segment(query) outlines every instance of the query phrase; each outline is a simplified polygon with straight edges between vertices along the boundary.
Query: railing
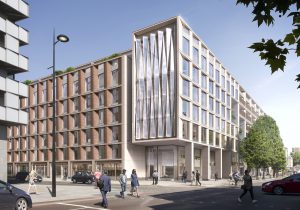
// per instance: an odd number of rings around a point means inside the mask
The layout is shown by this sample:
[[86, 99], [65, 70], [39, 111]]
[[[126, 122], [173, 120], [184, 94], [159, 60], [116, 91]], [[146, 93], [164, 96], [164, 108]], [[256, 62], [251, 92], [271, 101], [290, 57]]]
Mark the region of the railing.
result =
[[18, 67], [24, 70], [28, 70], [28, 58], [27, 58], [24, 56], [16, 53], [10, 50], [0, 47], [0, 60], [1, 60], [10, 64]]

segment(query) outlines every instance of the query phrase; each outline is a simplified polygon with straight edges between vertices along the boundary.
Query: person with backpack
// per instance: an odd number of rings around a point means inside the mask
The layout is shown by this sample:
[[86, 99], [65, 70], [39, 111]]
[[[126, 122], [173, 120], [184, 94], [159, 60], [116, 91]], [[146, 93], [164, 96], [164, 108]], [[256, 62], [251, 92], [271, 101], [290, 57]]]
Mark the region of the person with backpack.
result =
[[239, 176], [238, 172], [234, 172], [232, 176], [233, 176], [233, 179], [234, 181], [236, 187], [239, 180], [240, 180], [240, 176]]
[[258, 201], [254, 199], [253, 190], [252, 178], [249, 174], [249, 171], [247, 170], [245, 170], [245, 175], [243, 177], [244, 183], [241, 187], [242, 190], [243, 188], [243, 192], [238, 198], [238, 202], [242, 202], [241, 198], [249, 191], [252, 201], [252, 203], [256, 203]]
[[155, 169], [152, 175], [153, 179], [153, 185], [157, 185], [158, 183], [158, 173]]
[[136, 192], [137, 196], [138, 199], [140, 197], [138, 191], [138, 187], [140, 186], [139, 183], [136, 171], [135, 169], [132, 170], [131, 179], [131, 194], [133, 197], [133, 193]]
[[123, 169], [122, 172], [119, 177], [119, 181], [121, 186], [120, 196], [124, 199], [125, 198], [125, 194], [124, 192], [126, 191], [127, 179], [126, 173], [126, 169]]
[[196, 185], [200, 184], [199, 185], [201, 186], [200, 178], [200, 174], [198, 170], [196, 170]]
[[104, 208], [108, 208], [108, 202], [106, 196], [108, 192], [111, 192], [111, 180], [109, 176], [107, 174], [109, 173], [105, 170], [103, 174], [100, 178], [97, 183], [97, 185], [99, 188], [102, 196], [102, 200], [101, 204]]

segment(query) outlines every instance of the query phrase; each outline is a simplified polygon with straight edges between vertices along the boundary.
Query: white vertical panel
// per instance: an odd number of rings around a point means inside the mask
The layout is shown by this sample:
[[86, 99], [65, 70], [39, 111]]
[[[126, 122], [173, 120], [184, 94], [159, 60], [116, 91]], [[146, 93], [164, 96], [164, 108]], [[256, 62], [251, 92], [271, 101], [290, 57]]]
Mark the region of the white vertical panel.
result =
[[19, 55], [19, 67], [25, 70], [28, 70], [28, 58], [24, 57], [26, 56]]
[[7, 121], [14, 122], [16, 122], [16, 124], [19, 120], [19, 111], [11, 108], [8, 108], [7, 106], [6, 111]]
[[0, 17], [0, 30], [6, 33], [6, 20]]
[[0, 90], [5, 91], [6, 91], [6, 79], [5, 78], [0, 76]]
[[21, 27], [19, 27], [19, 39], [26, 43], [28, 43], [28, 31], [27, 31]]
[[27, 16], [29, 16], [29, 8], [27, 4], [22, 0], [19, 0], [19, 11]]
[[19, 109], [19, 96], [16, 95], [8, 92], [6, 92], [5, 95], [5, 106], [7, 107], [16, 108], [14, 109]]
[[19, 83], [19, 95], [24, 97], [28, 97], [28, 86], [20, 82]]
[[8, 78], [6, 78], [6, 91], [11, 93], [18, 94], [18, 84], [20, 84], [16, 81], [12, 80]]
[[6, 48], [11, 50], [17, 53], [19, 53], [19, 41], [15, 38], [7, 34], [6, 35]]
[[0, 107], [0, 120], [6, 120], [6, 108], [1, 106]]
[[19, 61], [18, 54], [13, 52], [9, 50], [6, 50], [6, 61], [11, 64], [17, 66], [19, 66]]
[[6, 0], [6, 3], [10, 6], [17, 10], [19, 10], [19, 0]]
[[5, 48], [0, 47], [0, 60], [5, 61], [6, 61], [6, 52]]
[[18, 26], [11, 22], [7, 20], [6, 21], [6, 32], [11, 35], [15, 37], [18, 37]]

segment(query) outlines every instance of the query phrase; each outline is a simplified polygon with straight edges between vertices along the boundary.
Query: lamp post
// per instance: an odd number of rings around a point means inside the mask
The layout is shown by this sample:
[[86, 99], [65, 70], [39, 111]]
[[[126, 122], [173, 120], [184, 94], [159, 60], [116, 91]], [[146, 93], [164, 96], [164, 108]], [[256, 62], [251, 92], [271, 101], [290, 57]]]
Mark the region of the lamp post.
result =
[[53, 72], [52, 77], [53, 89], [52, 87], [53, 94], [52, 107], [53, 107], [52, 126], [53, 130], [52, 131], [52, 197], [56, 197], [56, 129], [55, 127], [56, 123], [55, 119], [56, 111], [56, 87], [55, 82], [56, 84], [55, 75], [56, 68], [55, 70], [55, 47], [58, 42], [68, 42], [69, 40], [69, 38], [65, 35], [61, 34], [56, 37], [55, 36], [55, 31], [54, 29], [53, 36], [53, 64], [52, 68]]

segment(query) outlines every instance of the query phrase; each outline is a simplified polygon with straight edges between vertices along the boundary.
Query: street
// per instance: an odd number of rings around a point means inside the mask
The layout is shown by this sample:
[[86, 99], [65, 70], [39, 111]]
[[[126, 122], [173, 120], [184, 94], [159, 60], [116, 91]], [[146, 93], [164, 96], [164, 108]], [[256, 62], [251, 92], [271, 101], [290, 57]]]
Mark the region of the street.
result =
[[[127, 196], [123, 201], [115, 191], [109, 195], [109, 209], [120, 210], [128, 209], [132, 210], [135, 209], [140, 210], [153, 209], [157, 210], [164, 209], [176, 209], [180, 210], [185, 209], [221, 210], [228, 209], [233, 210], [237, 209], [280, 210], [299, 210], [300, 202], [300, 195], [287, 195], [279, 196], [261, 193], [260, 185], [256, 185], [254, 188], [254, 196], [259, 202], [255, 204], [251, 204], [250, 194], [244, 195], [242, 204], [237, 202], [237, 198], [241, 192], [241, 189], [231, 186], [227, 186], [208, 188], [202, 188], [192, 187], [187, 192], [185, 188], [183, 192], [177, 188], [161, 187], [153, 186], [154, 190], [150, 193], [142, 194], [140, 198], [129, 196]], [[103, 209], [100, 205], [100, 193], [98, 197], [94, 198], [62, 202], [57, 202], [38, 204], [34, 205], [33, 210], [45, 210], [49, 209], [64, 210], [95, 209]]]

